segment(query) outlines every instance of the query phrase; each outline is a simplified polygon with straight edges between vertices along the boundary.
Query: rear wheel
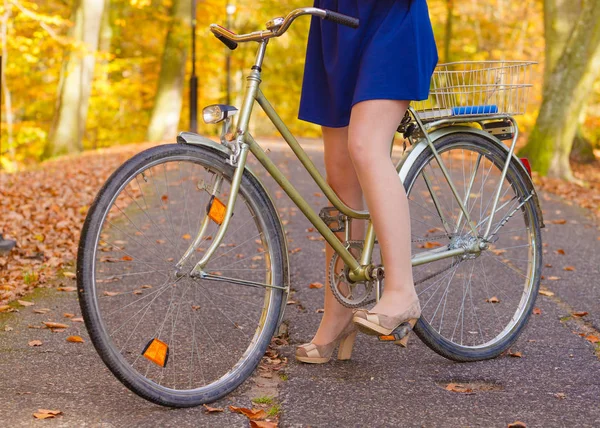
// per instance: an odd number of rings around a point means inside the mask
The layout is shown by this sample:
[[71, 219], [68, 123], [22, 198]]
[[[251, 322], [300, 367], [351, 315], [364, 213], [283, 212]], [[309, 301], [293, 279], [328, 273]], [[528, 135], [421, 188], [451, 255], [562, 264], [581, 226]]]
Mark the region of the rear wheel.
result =
[[[509, 166], [502, 188], [491, 231], [497, 230], [487, 249], [478, 253], [446, 259], [413, 267], [415, 286], [421, 302], [422, 316], [415, 328], [416, 334], [432, 349], [444, 357], [457, 361], [473, 361], [494, 358], [504, 351], [518, 338], [530, 315], [538, 293], [542, 259], [540, 224], [524, 171], [513, 162]], [[405, 185], [410, 203], [413, 256], [421, 252], [468, 246], [476, 239], [463, 219], [459, 221], [461, 211], [431, 150], [425, 149], [406, 176]], [[506, 151], [488, 139], [474, 134], [450, 134], [436, 143], [436, 147], [475, 225], [479, 236], [483, 235], [492, 208], [493, 200], [506, 159]]]
[[117, 378], [138, 395], [158, 404], [177, 407], [194, 406], [219, 399], [241, 384], [257, 366], [275, 332], [284, 294], [282, 288], [252, 287], [231, 281], [237, 279], [282, 287], [286, 286], [287, 270], [284, 236], [275, 210], [265, 190], [249, 172], [244, 172], [230, 224], [222, 242], [204, 270], [221, 280], [193, 278], [188, 274], [208, 247], [220, 226], [211, 220], [202, 240], [179, 272], [175, 266], [196, 237], [215, 186], [221, 183], [216, 195], [222, 202], [227, 203], [234, 168], [225, 162], [225, 155], [202, 147], [176, 144], [155, 147], [138, 154], [120, 167], [105, 184], [91, 207], [82, 231], [78, 255], [78, 285], [81, 308], [92, 342], [105, 363]]

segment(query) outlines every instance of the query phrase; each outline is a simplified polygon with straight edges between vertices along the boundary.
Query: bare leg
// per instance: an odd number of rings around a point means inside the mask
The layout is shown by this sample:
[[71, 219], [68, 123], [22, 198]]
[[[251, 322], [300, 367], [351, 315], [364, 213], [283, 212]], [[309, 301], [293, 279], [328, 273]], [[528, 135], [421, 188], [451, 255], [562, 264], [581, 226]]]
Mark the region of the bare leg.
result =
[[403, 186], [396, 171], [390, 156], [390, 145], [396, 129], [408, 107], [410, 101], [384, 100], [369, 100], [355, 104], [352, 110], [349, 128], [349, 152], [363, 191], [385, 262], [385, 289], [381, 299], [371, 312], [394, 316], [403, 312], [417, 299], [412, 276], [410, 222], [408, 200]]
[[[333, 128], [323, 127], [324, 153], [327, 181], [343, 202], [355, 209], [362, 210], [363, 206], [362, 192], [348, 149], [348, 127], [340, 128]], [[345, 307], [338, 302], [328, 286], [329, 276], [329, 263], [334, 252], [331, 246], [326, 242], [326, 281], [324, 312], [323, 318], [312, 342], [318, 345], [329, 343], [335, 339], [352, 318], [352, 309]], [[352, 220], [351, 237], [355, 239], [363, 239], [365, 226], [363, 220]], [[344, 232], [335, 233], [340, 240], [344, 240]]]

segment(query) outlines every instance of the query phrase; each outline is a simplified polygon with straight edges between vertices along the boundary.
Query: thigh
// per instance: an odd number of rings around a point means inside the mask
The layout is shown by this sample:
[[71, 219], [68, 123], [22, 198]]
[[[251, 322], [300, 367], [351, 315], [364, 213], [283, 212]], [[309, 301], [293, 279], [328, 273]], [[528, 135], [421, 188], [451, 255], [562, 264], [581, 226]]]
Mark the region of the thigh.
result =
[[403, 100], [375, 99], [360, 102], [354, 105], [351, 112], [350, 123], [348, 128], [349, 142], [349, 150], [354, 152], [354, 156], [368, 156], [370, 153], [378, 155], [384, 154], [389, 155], [390, 151], [390, 145], [396, 131], [411, 101]]

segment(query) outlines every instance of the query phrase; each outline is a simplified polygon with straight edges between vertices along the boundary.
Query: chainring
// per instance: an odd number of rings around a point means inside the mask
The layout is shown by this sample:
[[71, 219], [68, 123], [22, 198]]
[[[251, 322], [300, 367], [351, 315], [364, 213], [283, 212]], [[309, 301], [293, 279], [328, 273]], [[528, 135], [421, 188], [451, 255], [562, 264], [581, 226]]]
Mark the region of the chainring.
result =
[[[337, 301], [344, 306], [351, 308], [359, 308], [374, 302], [376, 299], [369, 299], [376, 281], [364, 281], [351, 283], [347, 280], [348, 268], [345, 264], [340, 273], [335, 273], [335, 268], [338, 260], [340, 259], [339, 254], [334, 253], [329, 264], [329, 285]], [[363, 246], [363, 241], [350, 240], [345, 243], [345, 247], [350, 251], [352, 248], [357, 249], [361, 254]], [[347, 285], [349, 289], [349, 294], [345, 295], [339, 288], [342, 283]], [[357, 287], [363, 287], [364, 293], [355, 297], [354, 293]]]

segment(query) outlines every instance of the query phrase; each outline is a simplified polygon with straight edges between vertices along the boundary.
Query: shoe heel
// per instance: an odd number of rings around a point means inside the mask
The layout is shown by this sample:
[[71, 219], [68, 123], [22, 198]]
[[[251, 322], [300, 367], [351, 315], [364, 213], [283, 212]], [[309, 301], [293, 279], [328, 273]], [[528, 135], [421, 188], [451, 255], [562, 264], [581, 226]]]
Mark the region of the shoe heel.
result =
[[354, 331], [341, 340], [339, 345], [338, 352], [338, 357], [337, 355], [338, 360], [348, 360], [351, 358], [354, 342], [358, 331]]

